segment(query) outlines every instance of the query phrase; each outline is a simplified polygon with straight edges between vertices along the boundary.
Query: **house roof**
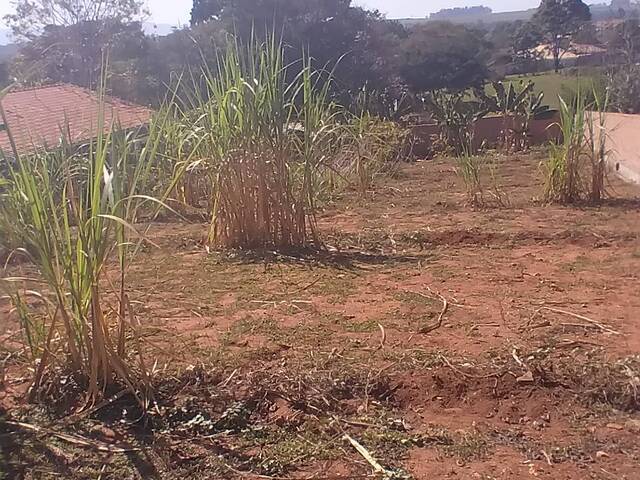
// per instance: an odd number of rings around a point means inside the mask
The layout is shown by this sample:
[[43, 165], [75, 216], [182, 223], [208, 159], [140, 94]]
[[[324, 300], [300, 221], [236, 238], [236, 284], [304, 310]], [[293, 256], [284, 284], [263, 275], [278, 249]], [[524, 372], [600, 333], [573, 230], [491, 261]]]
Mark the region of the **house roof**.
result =
[[[42, 87], [12, 90], [1, 99], [5, 111], [7, 124], [2, 128], [2, 121], [0, 117], [0, 149], [6, 153], [12, 151], [6, 127], [10, 129], [18, 150], [22, 153], [32, 151], [38, 147], [59, 145], [62, 137], [62, 131], [69, 132], [71, 142], [78, 142], [95, 137], [100, 107], [98, 95], [90, 90], [67, 84], [59, 84]], [[107, 97], [104, 101], [104, 124], [106, 129], [116, 121], [123, 129], [131, 128], [145, 124], [150, 120], [152, 111], [144, 107], [128, 103], [117, 98]]]

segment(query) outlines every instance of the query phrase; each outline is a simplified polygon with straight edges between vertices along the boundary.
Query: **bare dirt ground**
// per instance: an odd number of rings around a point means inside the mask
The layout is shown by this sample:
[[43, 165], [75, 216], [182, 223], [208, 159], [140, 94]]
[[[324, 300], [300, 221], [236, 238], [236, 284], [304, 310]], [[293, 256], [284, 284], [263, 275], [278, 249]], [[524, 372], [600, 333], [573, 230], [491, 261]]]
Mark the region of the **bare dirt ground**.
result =
[[130, 273], [131, 295], [145, 330], [146, 357], [156, 357], [157, 403], [144, 422], [131, 399], [121, 395], [81, 415], [70, 415], [74, 389], [52, 385], [53, 407], [20, 405], [16, 396], [26, 388], [19, 362], [9, 361], [0, 400], [11, 420], [44, 426], [40, 433], [9, 425], [0, 428], [0, 470], [9, 478], [287, 478], [368, 478], [374, 470], [348, 439], [358, 441], [384, 469], [388, 478], [442, 479], [640, 479], [640, 328], [640, 189], [611, 180], [613, 198], [598, 208], [540, 205], [539, 154], [503, 157], [500, 180], [511, 207], [474, 209], [465, 204], [464, 188], [451, 160], [441, 159], [407, 166], [364, 198], [349, 194], [325, 207], [318, 219], [327, 252], [255, 255], [207, 253], [201, 244], [204, 225], [154, 224], [150, 234], [160, 248], [145, 248]]

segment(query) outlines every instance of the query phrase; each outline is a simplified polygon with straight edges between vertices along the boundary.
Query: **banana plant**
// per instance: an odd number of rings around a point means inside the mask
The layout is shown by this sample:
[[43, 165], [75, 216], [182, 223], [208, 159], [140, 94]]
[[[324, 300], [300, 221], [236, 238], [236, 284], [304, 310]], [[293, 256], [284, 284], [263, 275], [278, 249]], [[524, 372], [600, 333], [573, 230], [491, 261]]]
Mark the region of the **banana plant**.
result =
[[488, 104], [490, 110], [501, 115], [503, 119], [502, 143], [506, 149], [513, 148], [517, 150], [523, 150], [528, 148], [528, 135], [532, 120], [550, 111], [549, 106], [544, 104], [544, 92], [534, 92], [535, 84], [531, 81], [527, 82], [521, 81], [517, 83], [497, 81], [491, 84], [495, 95], [487, 95], [485, 100]]
[[451, 93], [440, 90], [432, 92], [425, 99], [426, 108], [431, 114], [436, 123], [440, 126], [445, 144], [452, 147], [457, 155], [469, 155], [473, 153], [473, 123], [482, 118], [490, 111], [485, 102], [476, 98], [470, 100], [467, 91]]

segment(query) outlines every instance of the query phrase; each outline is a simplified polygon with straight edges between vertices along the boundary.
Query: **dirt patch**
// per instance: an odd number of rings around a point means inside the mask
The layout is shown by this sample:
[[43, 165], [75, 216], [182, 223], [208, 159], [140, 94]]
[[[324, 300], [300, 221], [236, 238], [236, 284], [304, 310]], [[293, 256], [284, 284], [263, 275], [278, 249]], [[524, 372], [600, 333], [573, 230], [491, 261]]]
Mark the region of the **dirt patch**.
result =
[[[319, 216], [320, 231], [328, 246], [324, 251], [207, 253], [202, 246], [204, 225], [153, 224], [149, 235], [160, 248], [145, 247], [130, 271], [131, 298], [144, 328], [145, 349], [155, 363], [156, 397], [150, 414], [144, 417], [126, 396], [83, 418], [74, 415], [84, 402], [68, 385], [52, 385], [51, 396], [58, 396], [59, 406], [24, 405], [20, 397], [28, 387], [28, 365], [8, 302], [0, 300], [3, 381], [0, 402], [5, 423], [0, 434], [3, 447], [0, 467], [8, 478], [215, 478], [306, 478], [314, 475], [353, 479], [372, 474], [371, 466], [344, 438], [345, 433], [360, 442], [394, 478], [634, 478], [639, 476], [637, 434], [640, 381], [639, 279], [640, 257], [638, 189], [612, 180], [617, 199], [595, 208], [539, 205], [538, 153], [501, 159], [500, 175], [512, 208], [471, 209], [465, 204], [464, 191], [451, 160], [441, 159], [409, 165], [364, 198], [350, 194], [326, 206]], [[10, 266], [13, 276], [32, 274], [27, 263]], [[105, 444], [133, 450], [110, 454], [94, 447]], [[14, 422], [38, 425], [57, 434], [29, 431]], [[82, 446], [56, 434], [89, 439], [92, 445]]]

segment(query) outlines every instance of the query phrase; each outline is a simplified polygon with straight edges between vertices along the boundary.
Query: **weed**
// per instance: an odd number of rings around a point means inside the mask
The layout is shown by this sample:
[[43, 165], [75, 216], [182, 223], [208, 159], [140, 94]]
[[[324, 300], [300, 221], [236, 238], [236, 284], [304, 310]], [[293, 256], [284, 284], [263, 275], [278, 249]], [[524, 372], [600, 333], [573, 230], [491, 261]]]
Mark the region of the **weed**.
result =
[[465, 185], [468, 203], [475, 207], [484, 208], [491, 202], [501, 207], [508, 207], [510, 203], [507, 194], [501, 189], [499, 178], [499, 164], [497, 159], [487, 156], [463, 154], [457, 158], [458, 166], [457, 171], [463, 180]]

